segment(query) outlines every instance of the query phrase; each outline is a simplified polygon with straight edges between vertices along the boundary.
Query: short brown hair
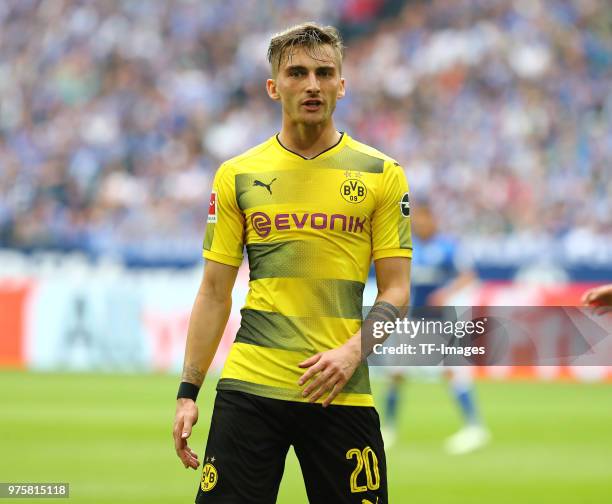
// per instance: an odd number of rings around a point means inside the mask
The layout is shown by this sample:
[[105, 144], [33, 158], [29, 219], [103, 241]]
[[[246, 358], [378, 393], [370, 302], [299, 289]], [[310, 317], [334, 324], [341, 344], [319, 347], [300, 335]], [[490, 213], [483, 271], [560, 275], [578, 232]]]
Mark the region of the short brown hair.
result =
[[304, 47], [310, 56], [317, 60], [316, 50], [322, 45], [330, 45], [337, 55], [340, 70], [344, 51], [343, 41], [339, 32], [334, 26], [323, 26], [313, 22], [306, 22], [289, 28], [272, 36], [268, 50], [267, 58], [270, 63], [273, 75], [277, 74], [284, 56], [291, 53], [291, 49], [296, 46]]

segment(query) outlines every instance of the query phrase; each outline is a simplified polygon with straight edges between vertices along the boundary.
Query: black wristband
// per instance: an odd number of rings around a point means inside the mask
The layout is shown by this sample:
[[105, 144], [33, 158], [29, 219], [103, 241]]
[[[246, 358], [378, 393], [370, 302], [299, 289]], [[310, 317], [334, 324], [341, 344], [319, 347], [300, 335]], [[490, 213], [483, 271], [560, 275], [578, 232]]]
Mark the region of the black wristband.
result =
[[184, 382], [184, 381], [180, 383], [177, 395], [177, 399], [184, 398], [193, 399], [191, 400], [196, 401], [199, 391], [199, 387], [189, 382]]

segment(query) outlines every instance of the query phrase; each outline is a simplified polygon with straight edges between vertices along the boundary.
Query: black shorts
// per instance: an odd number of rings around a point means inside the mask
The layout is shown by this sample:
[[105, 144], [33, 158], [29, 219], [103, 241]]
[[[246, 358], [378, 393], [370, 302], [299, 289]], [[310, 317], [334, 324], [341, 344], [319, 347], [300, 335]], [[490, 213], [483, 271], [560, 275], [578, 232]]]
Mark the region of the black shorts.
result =
[[374, 407], [332, 406], [324, 408], [319, 404], [303, 403], [271, 399], [236, 391], [217, 391], [209, 435], [204, 457], [201, 480], [195, 503], [252, 504], [275, 503], [289, 446], [293, 445], [302, 470], [309, 502], [315, 504], [344, 503], [365, 504], [387, 504], [386, 462], [378, 415]]

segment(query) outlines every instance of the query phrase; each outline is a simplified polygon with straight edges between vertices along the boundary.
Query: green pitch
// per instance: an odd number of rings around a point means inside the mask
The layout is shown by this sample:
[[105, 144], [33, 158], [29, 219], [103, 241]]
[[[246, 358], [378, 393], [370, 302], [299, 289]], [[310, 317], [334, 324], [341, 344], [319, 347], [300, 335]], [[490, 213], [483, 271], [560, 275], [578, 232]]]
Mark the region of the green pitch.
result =
[[[444, 438], [459, 428], [459, 420], [444, 383], [407, 383], [400, 443], [388, 451], [390, 503], [433, 504], [607, 503], [612, 495], [612, 388], [609, 384], [511, 383], [484, 382], [478, 385], [481, 408], [493, 434], [492, 444], [480, 452], [458, 457], [448, 457], [441, 449]], [[106, 504], [129, 503], [192, 503], [200, 473], [184, 469], [175, 456], [171, 434], [177, 378], [165, 376], [67, 375], [0, 372], [0, 481], [70, 482], [71, 499], [65, 502]], [[298, 504], [307, 502], [297, 462], [290, 451], [278, 503]], [[211, 408], [213, 383], [211, 379], [200, 403], [200, 420], [190, 443], [201, 457]], [[21, 499], [7, 502], [42, 502], [38, 500]]]

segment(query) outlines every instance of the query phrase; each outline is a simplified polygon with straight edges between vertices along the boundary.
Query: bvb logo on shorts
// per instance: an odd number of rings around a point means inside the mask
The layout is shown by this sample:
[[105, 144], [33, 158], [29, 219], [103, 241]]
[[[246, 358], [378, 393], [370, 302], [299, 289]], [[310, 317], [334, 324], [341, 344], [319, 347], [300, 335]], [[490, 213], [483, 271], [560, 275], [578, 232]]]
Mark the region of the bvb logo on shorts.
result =
[[214, 488], [217, 483], [218, 479], [218, 475], [217, 470], [211, 463], [206, 463], [203, 468], [202, 472], [201, 483], [201, 490], [204, 492], [210, 491]]
[[351, 178], [344, 181], [341, 186], [340, 191], [343, 198], [347, 201], [353, 203], [358, 203], [362, 202], [365, 198], [367, 194], [367, 189], [365, 185], [361, 180]]

